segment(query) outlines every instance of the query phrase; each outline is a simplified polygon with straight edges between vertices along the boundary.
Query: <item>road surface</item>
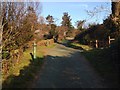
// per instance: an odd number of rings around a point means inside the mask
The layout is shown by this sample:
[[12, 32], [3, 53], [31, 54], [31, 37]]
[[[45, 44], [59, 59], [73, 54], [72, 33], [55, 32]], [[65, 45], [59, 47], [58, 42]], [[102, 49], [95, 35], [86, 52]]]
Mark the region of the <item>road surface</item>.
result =
[[103, 79], [100, 77], [98, 75], [94, 70], [89, 63], [81, 53], [79, 53], [83, 50], [78, 50], [70, 48], [60, 44], [57, 44], [54, 48], [50, 49], [48, 49], [46, 55], [45, 62], [40, 73], [37, 77], [35, 81], [33, 83], [32, 88], [106, 88], [106, 86], [103, 82]]

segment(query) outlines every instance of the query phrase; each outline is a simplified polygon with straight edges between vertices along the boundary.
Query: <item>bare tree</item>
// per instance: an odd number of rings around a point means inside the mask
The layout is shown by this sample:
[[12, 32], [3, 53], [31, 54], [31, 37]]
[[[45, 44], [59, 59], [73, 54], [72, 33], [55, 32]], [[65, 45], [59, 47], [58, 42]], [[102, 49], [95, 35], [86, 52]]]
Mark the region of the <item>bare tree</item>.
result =
[[82, 29], [83, 29], [83, 25], [85, 22], [85, 20], [80, 21], [82, 20], [80, 20], [76, 22], [76, 25], [79, 30]]
[[39, 19], [39, 23], [41, 24], [45, 24], [45, 18], [42, 16], [40, 16]]
[[87, 21], [93, 18], [94, 17], [95, 17], [102, 12], [105, 12], [109, 14], [111, 13], [109, 8], [102, 5], [101, 6], [97, 6], [92, 9], [94, 10], [86, 10], [87, 13], [89, 17], [89, 18], [85, 20]]
[[[34, 24], [35, 25], [35, 23], [34, 22], [37, 22], [38, 13], [39, 15], [41, 11], [41, 9], [40, 11], [41, 7], [39, 7], [39, 3], [33, 2], [0, 2], [0, 46], [1, 44], [0, 49], [0, 51], [1, 53], [3, 48], [9, 50], [17, 48], [16, 45], [19, 47], [19, 45], [23, 45], [18, 43], [22, 43], [26, 41], [23, 39], [19, 40], [18, 36], [19, 37], [23, 37], [20, 35], [26, 36], [24, 35], [28, 34], [30, 33], [25, 33], [25, 31], [28, 32], [27, 30], [31, 30], [31, 27], [32, 26], [33, 26], [33, 22]], [[35, 19], [35, 20], [28, 18], [30, 19], [27, 21], [24, 19], [29, 19], [26, 17], [30, 17]], [[28, 24], [24, 24], [25, 22], [25, 21], [30, 23], [31, 22], [31, 26], [30, 24], [28, 25], [30, 26], [27, 26]], [[29, 14], [29, 11], [33, 12]], [[28, 27], [30, 27], [30, 29], [28, 28], [29, 29], [25, 28]], [[22, 42], [18, 42], [18, 40], [20, 41], [24, 41]], [[27, 10], [29, 9], [34, 9], [32, 10]], [[34, 29], [35, 27], [34, 25]], [[27, 36], [26, 37], [27, 39]]]

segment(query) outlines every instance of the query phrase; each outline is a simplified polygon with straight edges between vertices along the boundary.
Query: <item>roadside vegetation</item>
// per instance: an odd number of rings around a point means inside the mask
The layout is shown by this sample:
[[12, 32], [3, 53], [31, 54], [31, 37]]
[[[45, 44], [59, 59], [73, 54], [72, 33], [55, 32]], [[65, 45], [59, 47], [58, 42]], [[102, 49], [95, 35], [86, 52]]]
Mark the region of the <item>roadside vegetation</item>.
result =
[[120, 63], [118, 59], [119, 59], [119, 55], [120, 51], [119, 53], [120, 49], [119, 51], [120, 45], [119, 46], [120, 40], [115, 41], [114, 44], [113, 42], [109, 48], [97, 48], [99, 49], [93, 48], [87, 45], [83, 45], [79, 43], [69, 43], [69, 46], [73, 48], [77, 48], [78, 49], [83, 50], [83, 52], [81, 52], [93, 67], [104, 80], [110, 87], [119, 87], [119, 80], [118, 82], [119, 73]]
[[119, 59], [119, 53], [118, 49], [119, 45], [118, 47], [118, 41], [115, 46], [111, 46], [110, 48], [100, 49], [95, 49], [88, 51], [83, 52], [83, 54], [88, 60], [95, 69], [100, 75], [101, 76], [104, 78], [105, 82], [107, 82], [110, 86], [119, 87], [119, 80], [118, 82], [119, 78], [118, 80], [119, 74], [119, 69], [120, 67], [118, 57]]
[[[113, 82], [115, 86], [116, 85], [118, 76], [118, 70], [120, 66], [118, 58], [119, 58], [120, 44], [119, 46], [120, 40], [120, 12], [119, 10], [120, 2], [111, 2], [111, 9], [112, 13], [106, 18], [104, 19], [102, 24], [96, 23], [90, 23], [87, 27], [83, 27], [86, 21], [87, 20], [78, 20], [76, 23], [76, 28], [71, 24], [72, 19], [68, 12], [63, 12], [63, 16], [61, 16], [62, 21], [61, 22], [61, 26], [57, 26], [56, 22], [57, 20], [56, 18], [51, 15], [49, 15], [46, 17], [40, 15], [42, 6], [41, 6], [40, 2], [23, 2], [19, 3], [15, 2], [0, 2], [0, 13], [1, 11], [0, 20], [0, 53], [2, 56], [2, 75], [3, 87], [26, 87], [28, 83], [35, 75], [40, 68], [43, 62], [44, 55], [44, 51], [43, 49], [47, 48], [51, 48], [55, 46], [56, 45], [48, 46], [46, 45], [51, 43], [40, 43], [40, 46], [37, 46], [37, 58], [36, 60], [32, 60], [30, 53], [32, 53], [32, 47], [33, 42], [38, 42], [44, 40], [49, 41], [49, 39], [53, 39], [53, 43], [56, 42], [65, 43], [65, 45], [69, 46], [76, 49], [80, 49], [83, 50], [83, 54], [93, 66], [100, 74], [100, 75], [108, 80], [108, 82]], [[104, 11], [104, 7], [95, 7], [92, 11], [87, 11], [88, 15], [92, 18], [93, 17], [100, 12]], [[73, 42], [74, 41], [76, 41], [79, 43], [70, 42], [66, 40], [66, 37], [74, 38]], [[110, 41], [111, 39], [115, 41]]]
[[[82, 53], [87, 59], [99, 74], [102, 78], [103, 76], [104, 81], [109, 84], [109, 87], [119, 87], [119, 76], [120, 62], [119, 58], [120, 58], [119, 54], [120, 52], [120, 9], [115, 9], [118, 8], [119, 8], [120, 2], [112, 2], [111, 4], [112, 8], [111, 6], [112, 13], [103, 21], [103, 24], [93, 24], [88, 26], [90, 27], [84, 30], [80, 32], [82, 33], [76, 35], [74, 42], [75, 41], [79, 42], [77, 44], [73, 42], [73, 43], [70, 44], [71, 47], [83, 49], [83, 51]], [[96, 12], [94, 11], [88, 11], [88, 13], [92, 15], [93, 13], [95, 16]], [[83, 46], [86, 45], [89, 47], [92, 47], [92, 49], [87, 49], [87, 48]], [[115, 41], [110, 40], [111, 38]]]
[[72, 47], [78, 49], [76, 48], [81, 49], [86, 51], [91, 50], [92, 50], [92, 47], [88, 46], [89, 45], [85, 45], [78, 43], [69, 43], [68, 46]]
[[34, 60], [32, 60], [32, 58], [30, 54], [31, 53], [33, 52], [33, 48], [30, 48], [25, 51], [21, 57], [21, 61], [17, 64], [13, 66], [10, 67], [10, 71], [7, 73], [10, 73], [6, 75], [2, 75], [4, 80], [3, 81], [3, 88], [26, 88], [28, 87], [29, 89], [29, 84], [30, 84], [32, 80], [34, 80], [40, 70], [40, 69], [42, 66], [44, 62], [44, 49], [48, 48], [52, 48], [56, 45], [55, 44], [51, 45], [46, 47], [47, 46], [37, 46], [37, 50], [36, 55], [37, 53], [36, 57], [38, 57]]

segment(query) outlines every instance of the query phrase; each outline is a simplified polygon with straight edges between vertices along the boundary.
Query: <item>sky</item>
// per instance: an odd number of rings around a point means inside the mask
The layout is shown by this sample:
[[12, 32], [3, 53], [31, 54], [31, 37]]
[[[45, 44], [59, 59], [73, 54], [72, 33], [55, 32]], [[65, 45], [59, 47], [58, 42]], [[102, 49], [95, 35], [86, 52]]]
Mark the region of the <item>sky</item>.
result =
[[[110, 2], [111, 0], [0, 0], [1, 1], [3, 1], [8, 2], [6, 1], [15, 2]], [[114, 2], [118, 2], [118, 0], [112, 0]]]
[[[99, 23], [101, 24], [106, 17], [109, 16], [110, 12], [111, 14], [111, 3], [109, 2], [42, 2], [42, 11], [41, 16], [46, 17], [49, 15], [52, 15], [55, 19], [56, 21], [57, 19], [56, 23], [57, 25], [61, 25], [62, 17], [64, 12], [68, 12], [68, 13], [70, 16], [72, 20], [72, 22], [71, 20], [73, 26], [75, 26], [75, 22], [79, 20], [86, 20], [86, 24], [91, 23]], [[97, 15], [96, 13], [94, 17], [90, 19], [90, 17], [87, 13], [86, 10], [93, 11], [95, 7], [96, 7], [100, 8], [101, 6], [105, 8], [107, 10], [97, 13]]]

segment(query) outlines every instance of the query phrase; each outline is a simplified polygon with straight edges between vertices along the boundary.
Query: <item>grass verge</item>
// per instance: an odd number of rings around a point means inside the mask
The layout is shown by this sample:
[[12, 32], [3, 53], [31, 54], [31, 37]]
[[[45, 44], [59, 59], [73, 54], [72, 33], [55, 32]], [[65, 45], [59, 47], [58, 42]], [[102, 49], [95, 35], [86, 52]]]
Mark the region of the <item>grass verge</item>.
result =
[[69, 46], [77, 49], [78, 47], [78, 49], [82, 49], [88, 51], [88, 50], [92, 50], [92, 48], [91, 47], [87, 45], [83, 45], [78, 43], [69, 43]]
[[86, 51], [82, 52], [82, 53], [87, 59], [94, 68], [98, 73], [104, 80], [108, 85], [110, 87], [119, 87], [118, 80], [118, 76], [119, 78], [118, 73], [118, 67], [115, 61], [116, 57], [115, 57], [111, 55], [111, 51], [108, 49], [101, 49], [103, 50], [99, 49], [92, 49], [94, 50]]
[[32, 53], [32, 48], [30, 48], [23, 53], [23, 56], [21, 56], [21, 59], [19, 63], [12, 67], [11, 68], [9, 74], [9, 76], [4, 80], [2, 85], [3, 89], [6, 88], [26, 88], [28, 87], [30, 82], [35, 78], [41, 67], [44, 62], [44, 49], [47, 48], [52, 48], [56, 45], [51, 45], [46, 47], [44, 46], [37, 46], [37, 56], [36, 60], [32, 60], [31, 55], [30, 57], [30, 53]]

